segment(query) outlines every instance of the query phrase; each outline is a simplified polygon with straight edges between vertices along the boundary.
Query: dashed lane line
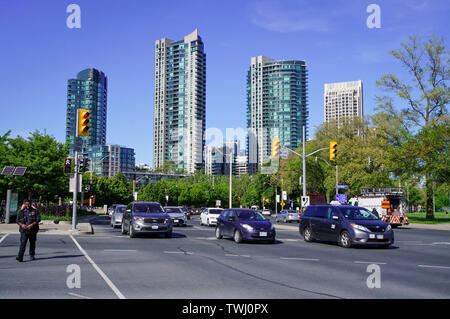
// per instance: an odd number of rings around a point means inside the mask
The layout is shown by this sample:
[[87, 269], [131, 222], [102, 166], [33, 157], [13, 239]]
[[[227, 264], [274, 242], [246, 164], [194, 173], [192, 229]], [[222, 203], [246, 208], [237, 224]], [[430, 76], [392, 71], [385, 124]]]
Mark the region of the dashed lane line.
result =
[[280, 257], [280, 259], [285, 260], [291, 260], [308, 261], [319, 261], [319, 259], [307, 258], [290, 257]]
[[426, 265], [418, 265], [418, 267], [425, 268], [429, 268], [444, 269], [450, 269], [450, 267], [448, 266], [442, 266]]
[[73, 293], [68, 293], [69, 295], [80, 298], [87, 299], [92, 299], [94, 298], [84, 296], [82, 295], [77, 294]]
[[383, 265], [387, 263], [383, 262], [377, 262], [361, 261], [356, 261], [353, 263], [362, 264], [376, 264]]
[[71, 235], [70, 236], [71, 238], [82, 253], [104, 280], [113, 291], [119, 299], [126, 299], [125, 297], [114, 284], [107, 276], [95, 263], [89, 256], [86, 251], [82, 248], [75, 238]]

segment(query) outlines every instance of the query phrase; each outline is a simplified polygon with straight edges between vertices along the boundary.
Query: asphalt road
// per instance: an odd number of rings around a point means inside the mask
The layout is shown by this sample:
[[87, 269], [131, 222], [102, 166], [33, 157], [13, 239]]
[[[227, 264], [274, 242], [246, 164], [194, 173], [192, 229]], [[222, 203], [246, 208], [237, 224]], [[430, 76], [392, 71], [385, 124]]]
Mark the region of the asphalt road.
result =
[[[366, 248], [345, 249], [330, 243], [306, 243], [299, 235], [296, 225], [277, 228], [277, 240], [276, 244], [250, 243], [237, 244], [230, 239], [217, 240], [214, 236], [214, 227], [199, 227], [199, 217], [195, 216], [188, 227], [175, 228], [173, 238], [148, 237], [131, 239], [120, 234], [120, 230], [109, 227], [107, 217], [101, 217], [94, 223], [95, 235], [82, 236], [38, 235], [37, 259], [31, 262], [25, 254], [25, 262], [19, 264], [15, 259], [18, 249], [19, 235], [0, 235], [0, 298], [156, 298], [160, 299], [213, 298], [256, 298], [294, 299], [301, 298], [450, 298], [450, 235], [448, 231], [410, 229], [395, 229], [396, 244], [388, 249]], [[367, 271], [368, 266], [374, 264], [380, 267], [381, 288], [368, 288], [366, 281], [372, 273]], [[67, 281], [73, 273], [70, 267], [80, 267], [80, 288], [68, 288]]]

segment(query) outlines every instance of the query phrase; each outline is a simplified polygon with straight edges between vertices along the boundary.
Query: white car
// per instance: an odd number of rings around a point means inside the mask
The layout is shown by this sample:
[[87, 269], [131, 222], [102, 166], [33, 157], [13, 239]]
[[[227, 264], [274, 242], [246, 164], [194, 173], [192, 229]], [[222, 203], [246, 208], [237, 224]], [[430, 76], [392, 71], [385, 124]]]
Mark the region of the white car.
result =
[[200, 226], [204, 225], [209, 226], [218, 224], [217, 223], [217, 219], [223, 211], [223, 209], [219, 208], [207, 208], [201, 213], [200, 218]]

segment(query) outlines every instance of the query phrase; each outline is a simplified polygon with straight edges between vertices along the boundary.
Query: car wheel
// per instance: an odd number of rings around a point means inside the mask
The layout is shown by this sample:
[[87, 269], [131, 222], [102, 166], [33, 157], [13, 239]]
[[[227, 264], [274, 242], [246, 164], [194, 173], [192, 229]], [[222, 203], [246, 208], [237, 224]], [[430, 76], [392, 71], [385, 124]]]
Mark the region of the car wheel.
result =
[[123, 222], [122, 221], [121, 230], [122, 235], [125, 235], [126, 233], [125, 226]]
[[128, 233], [130, 238], [135, 238], [136, 236], [136, 235], [133, 228], [131, 222], [129, 225], [129, 229]]
[[350, 234], [346, 231], [344, 231], [340, 234], [339, 239], [339, 243], [341, 247], [347, 248], [351, 247], [351, 239]]
[[311, 242], [314, 241], [313, 234], [312, 236], [312, 231], [310, 227], [306, 227], [303, 232], [303, 236], [305, 241], [307, 242]]
[[237, 243], [241, 243], [242, 241], [242, 236], [240, 232], [238, 231], [240, 230], [235, 230], [234, 237], [234, 241]]
[[217, 239], [222, 239], [223, 237], [222, 231], [221, 231], [219, 227], [216, 227], [216, 229], [215, 234]]

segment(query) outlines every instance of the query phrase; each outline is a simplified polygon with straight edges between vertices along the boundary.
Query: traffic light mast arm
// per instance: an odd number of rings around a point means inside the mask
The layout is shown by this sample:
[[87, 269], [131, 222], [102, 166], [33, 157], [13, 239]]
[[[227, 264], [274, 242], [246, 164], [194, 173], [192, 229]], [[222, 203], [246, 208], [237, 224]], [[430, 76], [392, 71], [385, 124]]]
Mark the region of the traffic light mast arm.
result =
[[[323, 148], [318, 150], [317, 150], [305, 156], [305, 158], [307, 158], [312, 155], [320, 151], [327, 150], [330, 148]], [[287, 150], [301, 157], [302, 159], [303, 157], [304, 156], [286, 147], [286, 149], [289, 149]]]

